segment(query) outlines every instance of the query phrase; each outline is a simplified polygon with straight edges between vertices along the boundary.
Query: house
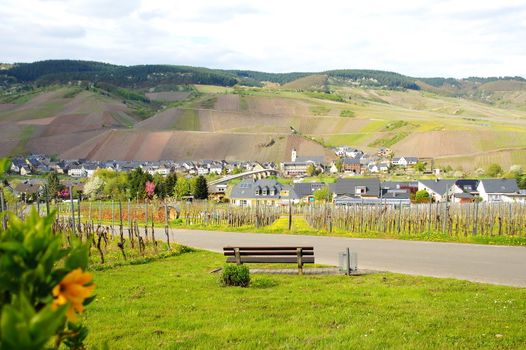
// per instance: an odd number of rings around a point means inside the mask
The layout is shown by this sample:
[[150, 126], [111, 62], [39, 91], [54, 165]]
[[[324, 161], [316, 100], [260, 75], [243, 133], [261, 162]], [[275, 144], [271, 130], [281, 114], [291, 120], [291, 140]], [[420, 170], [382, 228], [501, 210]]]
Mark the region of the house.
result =
[[208, 186], [208, 191], [209, 197], [210, 199], [218, 201], [218, 202], [223, 200], [223, 198], [225, 198], [228, 185], [224, 183], [219, 183], [221, 184], [212, 185]]
[[427, 191], [432, 199], [437, 202], [448, 201], [451, 194], [451, 187], [455, 185], [456, 180], [433, 179], [435, 180], [418, 180], [418, 191], [423, 190]]
[[374, 173], [384, 172], [388, 172], [389, 168], [389, 165], [386, 163], [380, 163], [378, 164], [374, 163], [370, 163], [367, 167], [369, 172]]
[[254, 180], [250, 179], [242, 180], [242, 181], [234, 186], [230, 195], [230, 200], [233, 205], [253, 207], [258, 205], [275, 206], [287, 204], [289, 200], [296, 204], [300, 201], [295, 194], [291, 186], [281, 184], [275, 180], [267, 179]]
[[479, 181], [477, 188], [479, 194], [483, 201], [492, 203], [497, 202], [525, 202], [525, 195], [521, 194], [515, 179], [484, 179]]
[[293, 190], [296, 196], [300, 202], [305, 203], [310, 203], [314, 201], [314, 192], [317, 190], [326, 186], [326, 184], [319, 182], [308, 182], [304, 183], [297, 183], [293, 184]]
[[477, 188], [478, 188], [479, 180], [465, 179], [460, 179], [455, 182], [451, 189], [452, 196], [452, 200], [454, 203], [458, 203], [462, 204], [474, 202], [476, 198], [479, 194]]
[[297, 156], [297, 153], [295, 149], [292, 149], [290, 162], [285, 162], [281, 163], [282, 173], [286, 176], [306, 176], [309, 166], [313, 165], [318, 171], [323, 172], [324, 168], [323, 166], [325, 162], [324, 156]]
[[335, 154], [340, 157], [345, 157], [354, 158], [359, 157], [363, 155], [363, 151], [360, 150], [352, 147], [346, 146], [339, 146], [334, 149]]
[[416, 157], [407, 157], [401, 156], [403, 157], [396, 157], [392, 159], [392, 164], [395, 165], [403, 167], [406, 167], [416, 165], [418, 161], [418, 158]]
[[29, 181], [25, 181], [17, 184], [14, 188], [14, 194], [21, 200], [27, 203], [27, 202], [36, 200], [38, 195], [43, 189], [43, 183], [41, 182]]
[[362, 174], [363, 172], [363, 168], [359, 157], [354, 157], [356, 158], [342, 158], [342, 171], [346, 173], [350, 173], [355, 175]]
[[415, 181], [386, 181], [381, 183], [381, 198], [386, 202], [394, 201], [398, 200], [400, 204], [410, 204], [410, 199], [411, 193], [415, 193], [418, 188], [418, 183]]
[[334, 204], [349, 204], [360, 203], [367, 199], [378, 199], [380, 196], [380, 181], [376, 178], [360, 178], [354, 179], [339, 179], [334, 183], [330, 185], [330, 189], [333, 194]]

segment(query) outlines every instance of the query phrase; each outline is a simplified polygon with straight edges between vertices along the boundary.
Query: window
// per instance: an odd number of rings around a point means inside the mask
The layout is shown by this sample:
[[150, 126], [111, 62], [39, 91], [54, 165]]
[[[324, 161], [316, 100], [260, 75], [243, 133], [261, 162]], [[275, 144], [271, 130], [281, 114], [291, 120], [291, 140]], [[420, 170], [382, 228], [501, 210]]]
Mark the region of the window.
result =
[[247, 206], [247, 200], [241, 200], [239, 201], [240, 205], [241, 206]]
[[355, 194], [365, 194], [366, 192], [366, 187], [364, 186], [356, 186], [355, 189]]

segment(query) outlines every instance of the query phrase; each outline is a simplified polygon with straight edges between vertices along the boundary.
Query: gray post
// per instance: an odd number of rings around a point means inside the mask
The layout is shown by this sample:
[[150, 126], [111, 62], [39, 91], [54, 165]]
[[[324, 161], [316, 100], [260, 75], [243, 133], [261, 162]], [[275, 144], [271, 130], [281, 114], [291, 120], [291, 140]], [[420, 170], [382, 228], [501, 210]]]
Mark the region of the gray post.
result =
[[46, 208], [46, 215], [49, 216], [50, 212], [49, 200], [48, 187], [46, 184], [45, 188], [45, 192]]
[[352, 274], [351, 273], [351, 261], [350, 250], [347, 246], [346, 250], [347, 260], [347, 270], [345, 274], [348, 275]]
[[431, 224], [432, 208], [432, 202], [430, 198], [429, 202], [429, 206], [428, 223], [428, 233], [432, 232], [431, 231]]
[[292, 206], [290, 198], [289, 200], [289, 213], [288, 228], [289, 232], [291, 230], [292, 222]]
[[0, 188], [0, 198], [2, 214], [2, 226], [5, 231], [7, 228], [7, 222], [5, 212], [5, 208], [3, 190], [3, 188], [4, 187]]
[[72, 230], [74, 236], [76, 234], [75, 223], [75, 212], [74, 208], [73, 199], [72, 186], [69, 186], [69, 190], [71, 206], [71, 210], [72, 226]]

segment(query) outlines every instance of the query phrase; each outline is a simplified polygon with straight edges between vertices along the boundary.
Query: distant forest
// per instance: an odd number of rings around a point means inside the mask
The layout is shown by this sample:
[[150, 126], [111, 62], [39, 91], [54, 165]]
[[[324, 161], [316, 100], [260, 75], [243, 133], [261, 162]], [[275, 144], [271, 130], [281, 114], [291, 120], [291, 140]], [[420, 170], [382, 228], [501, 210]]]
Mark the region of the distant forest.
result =
[[[273, 73], [245, 70], [224, 70], [185, 66], [169, 65], [148, 65], [122, 66], [90, 61], [68, 60], [48, 60], [31, 63], [23, 63], [15, 64], [9, 69], [0, 70], [0, 84], [27, 83], [33, 83], [39, 85], [45, 85], [75, 81], [82, 81], [128, 88], [143, 88], [166, 84], [180, 85], [189, 84], [203, 84], [223, 86], [245, 85], [250, 86], [262, 86], [263, 81], [284, 84], [312, 74], [325, 74], [332, 78], [345, 83], [356, 83], [362, 86], [387, 88], [392, 89], [409, 89], [420, 90], [419, 81], [436, 87], [447, 86], [461, 87], [461, 80], [450, 78], [415, 78], [392, 72], [373, 70], [331, 70], [323, 72], [307, 72]], [[471, 77], [464, 80], [476, 83], [483, 83], [498, 80], [515, 80], [526, 81], [523, 77], [493, 77], [485, 78]]]

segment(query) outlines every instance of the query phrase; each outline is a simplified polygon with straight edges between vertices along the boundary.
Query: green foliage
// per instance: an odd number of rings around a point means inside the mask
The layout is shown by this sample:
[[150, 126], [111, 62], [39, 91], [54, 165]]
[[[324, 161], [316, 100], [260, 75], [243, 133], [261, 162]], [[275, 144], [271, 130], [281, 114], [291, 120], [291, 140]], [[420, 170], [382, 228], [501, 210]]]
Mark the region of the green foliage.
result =
[[420, 190], [416, 192], [415, 197], [415, 202], [418, 203], [426, 203], [430, 201], [430, 197], [429, 193], [425, 190]]
[[51, 172], [47, 177], [47, 182], [48, 194], [51, 199], [55, 198], [58, 196], [58, 192], [62, 190], [64, 187], [60, 182], [60, 181], [56, 172]]
[[340, 113], [340, 117], [355, 117], [355, 115], [354, 111], [350, 110], [342, 110]]
[[145, 172], [139, 167], [128, 173], [128, 195], [130, 199], [136, 199], [134, 198], [143, 199], [146, 197], [145, 185], [147, 181], [151, 181], [154, 179], [150, 174]]
[[317, 200], [315, 201], [330, 202], [332, 199], [332, 194], [328, 186], [324, 186], [324, 187], [317, 189], [314, 193], [314, 198]]
[[152, 65], [120, 66], [88, 61], [62, 60], [47, 60], [32, 63], [18, 64], [5, 72], [8, 76], [15, 77], [18, 81], [29, 82], [36, 82], [42, 85], [47, 85], [55, 83], [65, 83], [76, 80], [110, 84], [123, 87], [154, 86], [159, 83], [183, 85], [188, 84], [206, 84], [226, 86], [233, 86], [239, 81], [233, 74], [222, 71], [196, 67], [165, 65]]
[[245, 265], [240, 265], [228, 264], [224, 266], [222, 273], [220, 277], [220, 284], [224, 286], [233, 286], [248, 287], [250, 283], [250, 275], [249, 268]]
[[420, 172], [423, 172], [425, 169], [426, 164], [424, 162], [418, 161], [415, 166], [415, 169]]
[[391, 130], [395, 130], [403, 127], [408, 125], [409, 124], [407, 121], [401, 120], [398, 120], [390, 122], [383, 128], [388, 131]]
[[329, 76], [360, 83], [362, 85], [368, 87], [376, 87], [399, 88], [418, 90], [421, 88], [415, 83], [415, 79], [392, 72], [372, 70], [333, 70], [325, 72]]
[[338, 102], [343, 102], [345, 101], [342, 96], [339, 95], [334, 93], [311, 92], [310, 92], [303, 92], [306, 96], [319, 99], [323, 99]]
[[[23, 221], [14, 215], [9, 214], [9, 224], [6, 230], [0, 231], [0, 345], [0, 349], [42, 349], [54, 336], [58, 344], [63, 341], [81, 345], [88, 330], [79, 324], [73, 325], [71, 321], [67, 321], [65, 316], [70, 304], [65, 304], [56, 308], [52, 308], [53, 296], [52, 291], [63, 279], [69, 273], [77, 269], [86, 270], [88, 262], [88, 246], [73, 239], [71, 247], [63, 248], [61, 236], [53, 233], [52, 227], [55, 215], [41, 218], [34, 208]], [[70, 333], [73, 326], [83, 332]], [[93, 299], [85, 299], [85, 306]]]
[[315, 176], [317, 171], [315, 165], [311, 163], [311, 164], [308, 165], [306, 171], [307, 176]]
[[194, 198], [199, 199], [207, 199], [208, 197], [208, 187], [206, 178], [203, 176], [199, 176], [195, 181], [195, 186], [193, 190], [193, 192]]
[[176, 199], [181, 200], [183, 196], [187, 196], [191, 194], [191, 185], [189, 180], [184, 177], [182, 177], [177, 180], [174, 190], [174, 194], [176, 198]]
[[318, 116], [325, 115], [330, 112], [330, 108], [326, 106], [322, 105], [318, 105], [320, 106], [314, 106], [310, 107], [310, 111], [314, 114], [312, 115]]
[[496, 177], [500, 175], [502, 175], [503, 171], [501, 166], [497, 164], [494, 163], [489, 165], [486, 171], [486, 174], [491, 177]]

